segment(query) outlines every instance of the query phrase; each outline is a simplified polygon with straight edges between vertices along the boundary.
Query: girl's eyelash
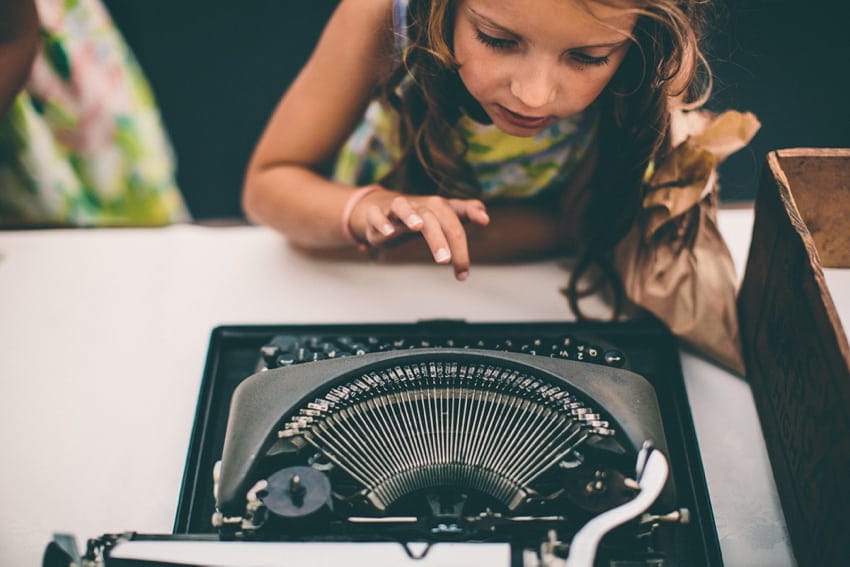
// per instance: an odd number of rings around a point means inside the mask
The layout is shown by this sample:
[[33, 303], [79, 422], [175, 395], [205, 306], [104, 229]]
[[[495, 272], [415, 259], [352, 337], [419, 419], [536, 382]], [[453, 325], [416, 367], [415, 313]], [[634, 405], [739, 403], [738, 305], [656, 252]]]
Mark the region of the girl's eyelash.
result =
[[480, 30], [476, 29], [475, 31], [477, 39], [482, 43], [487, 46], [494, 49], [508, 49], [514, 47], [516, 44], [515, 40], [509, 39], [498, 38], [485, 34]]
[[[499, 50], [505, 50], [510, 49], [516, 46], [516, 40], [512, 39], [498, 38], [483, 33], [480, 29], [476, 29], [475, 33], [478, 40], [485, 45], [491, 48]], [[569, 54], [576, 62], [583, 66], [602, 66], [609, 63], [609, 56], [595, 57], [579, 52], [574, 52]]]
[[596, 57], [592, 56], [582, 53], [578, 52], [574, 52], [569, 55], [577, 62], [582, 65], [600, 66], [608, 64], [610, 59], [609, 56]]

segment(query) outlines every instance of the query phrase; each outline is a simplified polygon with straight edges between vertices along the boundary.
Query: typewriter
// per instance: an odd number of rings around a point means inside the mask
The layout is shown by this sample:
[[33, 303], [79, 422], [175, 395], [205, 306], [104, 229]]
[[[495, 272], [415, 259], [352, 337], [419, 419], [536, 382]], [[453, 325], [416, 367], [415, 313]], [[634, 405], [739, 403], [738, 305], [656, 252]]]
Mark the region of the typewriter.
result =
[[[220, 564], [222, 545], [240, 558], [261, 548], [272, 555], [271, 564], [315, 563], [336, 549], [342, 559], [333, 563], [451, 565], [477, 562], [516, 566], [624, 567], [722, 564], [674, 339], [655, 321], [604, 323], [468, 323], [461, 321], [428, 321], [410, 324], [226, 326], [213, 331], [173, 535], [109, 534], [90, 540], [78, 565], [187, 564], [182, 561], [133, 557], [134, 544], [204, 542], [218, 547], [209, 560], [191, 556], [190, 564]], [[71, 545], [57, 539], [51, 553], [74, 557]]]

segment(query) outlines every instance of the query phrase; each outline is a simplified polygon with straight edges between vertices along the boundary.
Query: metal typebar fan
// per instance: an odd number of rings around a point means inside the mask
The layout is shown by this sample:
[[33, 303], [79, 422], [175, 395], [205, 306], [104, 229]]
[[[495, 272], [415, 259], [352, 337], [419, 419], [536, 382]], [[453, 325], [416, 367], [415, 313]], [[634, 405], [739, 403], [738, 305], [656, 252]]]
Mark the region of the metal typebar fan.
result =
[[405, 495], [423, 489], [444, 486], [474, 490], [490, 495], [513, 510], [525, 500], [530, 483], [554, 464], [564, 459], [590, 435], [613, 436], [614, 431], [598, 412], [580, 400], [563, 385], [555, 384], [522, 370], [485, 361], [423, 361], [393, 365], [362, 374], [336, 386], [303, 407], [280, 430], [281, 437], [300, 437], [362, 484], [367, 498], [381, 511]]
[[[631, 371], [583, 363], [514, 353], [443, 348], [377, 353], [271, 370], [254, 375], [241, 384], [234, 394], [216, 490], [217, 508], [223, 517], [243, 517], [248, 494], [258, 481], [270, 475], [263, 465], [284, 444], [289, 452], [319, 455], [329, 465], [344, 471], [357, 487], [357, 495], [379, 514], [411, 493], [443, 488], [484, 495], [514, 512], [536, 494], [534, 482], [553, 469], [566, 469], [579, 464], [586, 446], [602, 447], [632, 463], [644, 440], [650, 439], [664, 449], [664, 437], [654, 391], [648, 381]], [[313, 468], [323, 468], [313, 459]]]

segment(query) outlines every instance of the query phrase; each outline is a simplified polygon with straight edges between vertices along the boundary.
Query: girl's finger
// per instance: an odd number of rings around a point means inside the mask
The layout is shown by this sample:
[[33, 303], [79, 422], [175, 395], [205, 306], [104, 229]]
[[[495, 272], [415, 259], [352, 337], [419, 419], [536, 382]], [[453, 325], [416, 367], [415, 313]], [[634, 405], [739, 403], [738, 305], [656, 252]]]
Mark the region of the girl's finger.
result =
[[459, 217], [452, 214], [439, 217], [442, 223], [443, 232], [447, 239], [452, 256], [452, 261], [456, 278], [459, 280], [465, 280], [469, 273], [470, 261], [466, 231]]
[[379, 234], [385, 237], [391, 237], [395, 232], [395, 228], [389, 218], [381, 210], [378, 206], [372, 206], [367, 211], [367, 225]]
[[422, 217], [416, 210], [410, 200], [404, 197], [396, 197], [391, 203], [390, 208], [390, 212], [396, 217], [411, 231], [420, 231], [424, 225], [424, 221]]
[[434, 257], [438, 263], [447, 263], [451, 261], [457, 279], [462, 280], [467, 277], [470, 264], [466, 233], [460, 220], [449, 207], [436, 211], [429, 209], [421, 214], [426, 221], [422, 233], [428, 243]]
[[448, 264], [452, 259], [452, 253], [442, 228], [440, 221], [431, 209], [422, 209], [420, 213], [423, 223], [420, 232], [425, 240], [428, 247], [435, 262], [439, 264]]
[[483, 226], [488, 226], [490, 219], [485, 206], [481, 201], [472, 201], [467, 204], [467, 211], [466, 216], [470, 221]]
[[476, 199], [451, 199], [448, 202], [457, 215], [463, 219], [473, 222], [480, 225], [485, 226], [489, 223], [489, 216], [487, 213], [485, 204], [481, 201]]

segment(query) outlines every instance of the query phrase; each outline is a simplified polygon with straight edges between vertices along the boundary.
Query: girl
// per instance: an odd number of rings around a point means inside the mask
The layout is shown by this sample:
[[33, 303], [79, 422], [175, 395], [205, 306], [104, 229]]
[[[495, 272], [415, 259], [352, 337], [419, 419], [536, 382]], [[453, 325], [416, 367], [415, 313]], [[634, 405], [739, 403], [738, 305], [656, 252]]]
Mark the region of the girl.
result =
[[[368, 251], [385, 259], [418, 259], [425, 254], [439, 264], [451, 264], [458, 280], [468, 277], [470, 261], [504, 261], [571, 253], [579, 258], [566, 291], [572, 307], [580, 315], [578, 297], [605, 284], [613, 290], [617, 314], [623, 306], [623, 296], [661, 317], [674, 331], [740, 371], [734, 306], [734, 276], [729, 256], [712, 223], [715, 187], [711, 173], [721, 157], [749, 141], [757, 124], [752, 117], [732, 115], [732, 134], [717, 143], [717, 134], [729, 133], [730, 119], [715, 121], [682, 113], [701, 104], [708, 96], [710, 78], [699, 45], [698, 0], [409, 0], [342, 0], [311, 58], [278, 105], [249, 163], [242, 202], [249, 219], [279, 229], [296, 245], [314, 252], [342, 249]], [[578, 285], [590, 271], [597, 283], [582, 291]], [[686, 136], [698, 129], [709, 131], [698, 144]], [[719, 324], [728, 339], [717, 340]]]

